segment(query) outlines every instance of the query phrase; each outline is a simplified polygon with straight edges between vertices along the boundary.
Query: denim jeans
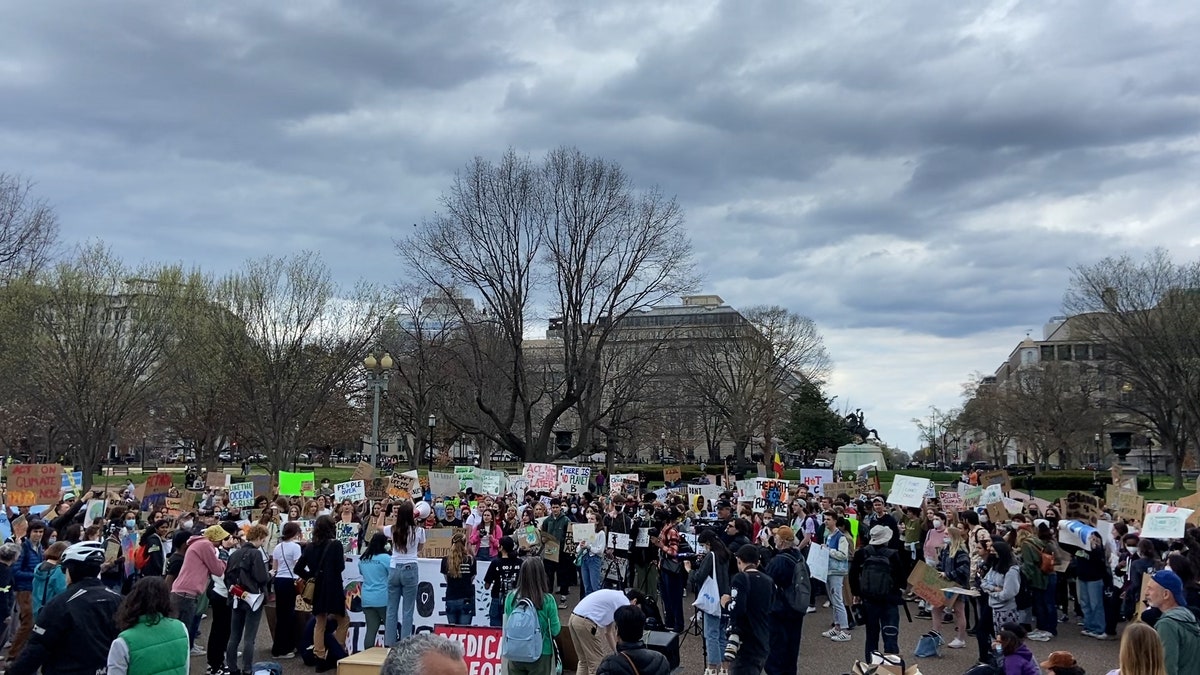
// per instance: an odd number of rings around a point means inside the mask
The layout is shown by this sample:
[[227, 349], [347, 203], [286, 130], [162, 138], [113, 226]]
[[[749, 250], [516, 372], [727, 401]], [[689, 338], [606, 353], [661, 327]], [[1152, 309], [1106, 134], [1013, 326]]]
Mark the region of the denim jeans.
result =
[[722, 663], [723, 655], [727, 641], [727, 632], [729, 621], [727, 616], [715, 616], [702, 612], [703, 622], [703, 635], [705, 643], [705, 663], [709, 665], [718, 665]]
[[879, 650], [879, 640], [881, 633], [883, 638], [883, 654], [899, 654], [898, 638], [899, 628], [899, 615], [898, 606], [890, 603], [864, 602], [863, 607], [866, 624], [866, 638], [864, 648], [864, 660], [870, 662], [871, 652]]
[[1079, 598], [1084, 614], [1083, 621], [1084, 629], [1095, 634], [1104, 634], [1105, 628], [1104, 609], [1103, 586], [1104, 582], [1100, 580], [1094, 581], [1084, 581], [1077, 581]]
[[1058, 616], [1056, 612], [1055, 602], [1057, 595], [1057, 574], [1048, 574], [1047, 579], [1047, 587], [1043, 590], [1033, 589], [1034, 603], [1034, 609], [1036, 620], [1036, 628], [1057, 636], [1057, 622]]
[[832, 609], [833, 609], [834, 623], [838, 628], [845, 629], [849, 626], [848, 622], [847, 609], [844, 602], [844, 575], [830, 575], [825, 585]]
[[[225, 665], [227, 669], [250, 673], [254, 660], [255, 644], [260, 621], [263, 613], [262, 607], [255, 611], [251, 611], [247, 605], [239, 602], [231, 611], [230, 637], [227, 644], [225, 656]], [[240, 644], [242, 648], [242, 661], [240, 667], [237, 660]]]
[[[419, 575], [416, 562], [402, 564], [390, 570], [388, 582], [388, 601], [385, 631], [385, 647], [393, 647], [398, 640], [412, 636], [414, 629], [413, 620]], [[397, 626], [401, 617], [403, 621], [399, 628], [399, 635], [397, 638]], [[403, 603], [402, 613], [400, 608], [401, 599]]]
[[602, 558], [598, 555], [586, 554], [583, 559], [583, 563], [580, 569], [581, 575], [582, 595], [585, 596], [601, 588], [601, 566]]
[[484, 549], [479, 549], [475, 557], [478, 562], [491, 561], [494, 559], [492, 553], [492, 548], [488, 548]]
[[445, 602], [447, 623], [451, 625], [471, 625], [474, 615], [474, 610], [470, 599], [447, 599]]
[[504, 597], [492, 597], [490, 603], [488, 612], [489, 616], [489, 625], [492, 627], [502, 627], [503, 623]]
[[194, 645], [196, 634], [194, 631], [194, 618], [196, 613], [197, 601], [196, 597], [185, 596], [180, 594], [172, 593], [171, 596], [172, 603], [176, 613], [176, 617], [188, 628], [189, 634], [189, 646]]

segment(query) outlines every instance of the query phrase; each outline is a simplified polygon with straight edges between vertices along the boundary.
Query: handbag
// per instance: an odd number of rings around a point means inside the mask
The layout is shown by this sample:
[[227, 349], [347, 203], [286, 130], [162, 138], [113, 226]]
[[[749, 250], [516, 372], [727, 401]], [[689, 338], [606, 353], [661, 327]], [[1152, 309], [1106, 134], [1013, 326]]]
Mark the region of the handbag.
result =
[[307, 603], [312, 604], [315, 596], [316, 587], [315, 583], [317, 575], [319, 575], [330, 547], [327, 542], [319, 560], [318, 567], [314, 572], [313, 578], [308, 580], [298, 579], [297, 584], [298, 595]]
[[938, 631], [930, 631], [922, 636], [919, 640], [913, 654], [919, 658], [936, 657], [941, 657], [940, 648], [945, 642]]
[[691, 604], [695, 607], [706, 614], [717, 617], [721, 616], [721, 611], [719, 587], [715, 578], [716, 565], [718, 564], [714, 552], [713, 557], [713, 573], [706, 578], [696, 595], [696, 600]]

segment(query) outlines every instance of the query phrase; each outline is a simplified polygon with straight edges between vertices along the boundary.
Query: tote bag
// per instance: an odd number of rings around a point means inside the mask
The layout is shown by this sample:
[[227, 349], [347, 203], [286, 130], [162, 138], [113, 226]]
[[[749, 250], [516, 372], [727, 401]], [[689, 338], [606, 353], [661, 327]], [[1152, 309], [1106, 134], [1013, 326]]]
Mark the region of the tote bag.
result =
[[698, 591], [696, 600], [692, 603], [694, 607], [707, 614], [719, 617], [722, 613], [721, 609], [719, 588], [715, 576], [716, 566], [718, 562], [715, 557], [715, 554], [709, 554], [713, 556], [712, 562], [713, 566], [713, 573], [708, 576]]

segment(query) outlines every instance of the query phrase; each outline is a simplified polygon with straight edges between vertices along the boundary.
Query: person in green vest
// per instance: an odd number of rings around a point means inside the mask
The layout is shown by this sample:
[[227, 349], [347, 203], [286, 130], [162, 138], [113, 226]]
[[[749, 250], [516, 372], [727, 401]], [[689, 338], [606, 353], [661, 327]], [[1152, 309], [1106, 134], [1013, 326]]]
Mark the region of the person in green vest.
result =
[[119, 634], [110, 647], [107, 660], [107, 673], [114, 675], [187, 675], [189, 663], [189, 632], [182, 622], [172, 617], [172, 605], [169, 587], [162, 577], [153, 576], [140, 579], [120, 604], [115, 620]]

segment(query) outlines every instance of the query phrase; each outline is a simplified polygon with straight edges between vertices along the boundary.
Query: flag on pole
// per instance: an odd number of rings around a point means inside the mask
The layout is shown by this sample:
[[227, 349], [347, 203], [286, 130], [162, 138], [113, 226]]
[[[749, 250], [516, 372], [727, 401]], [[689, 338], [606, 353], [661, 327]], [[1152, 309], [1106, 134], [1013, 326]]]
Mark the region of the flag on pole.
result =
[[776, 478], [781, 479], [783, 475], [784, 467], [780, 456], [777, 450], [774, 456], [773, 465], [773, 470]]

